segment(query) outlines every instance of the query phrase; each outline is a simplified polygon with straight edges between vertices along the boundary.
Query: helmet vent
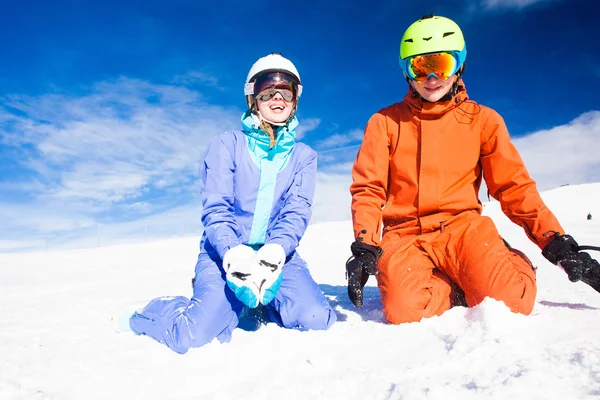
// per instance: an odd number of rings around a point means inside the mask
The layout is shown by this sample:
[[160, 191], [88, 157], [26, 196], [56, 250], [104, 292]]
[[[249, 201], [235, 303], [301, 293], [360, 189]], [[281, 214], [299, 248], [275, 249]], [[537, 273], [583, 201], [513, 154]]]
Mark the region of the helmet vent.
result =
[[443, 35], [443, 37], [446, 37], [454, 34], [456, 32], [445, 32]]
[[424, 38], [423, 39], [424, 41], [428, 41], [432, 39], [431, 35], [430, 37]]

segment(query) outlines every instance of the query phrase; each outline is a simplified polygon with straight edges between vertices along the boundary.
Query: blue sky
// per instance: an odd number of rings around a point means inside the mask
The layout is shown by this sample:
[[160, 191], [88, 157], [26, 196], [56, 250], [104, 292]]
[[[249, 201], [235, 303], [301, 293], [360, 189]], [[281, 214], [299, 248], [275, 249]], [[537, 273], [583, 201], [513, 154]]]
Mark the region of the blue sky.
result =
[[600, 62], [596, 17], [600, 8], [593, 0], [485, 0], [408, 1], [291, 1], [283, 3], [237, 1], [205, 2], [187, 0], [157, 1], [56, 1], [50, 2], [21, 1], [4, 4], [0, 19], [0, 46], [4, 49], [0, 66], [0, 224], [0, 252], [49, 247], [94, 245], [99, 235], [104, 245], [130, 238], [169, 236], [198, 232], [200, 211], [197, 167], [208, 140], [217, 133], [239, 127], [239, 117], [244, 110], [243, 83], [250, 65], [258, 58], [276, 50], [292, 60], [299, 69], [305, 90], [299, 106], [302, 139], [319, 151], [319, 173], [314, 222], [349, 218], [349, 173], [366, 121], [376, 110], [401, 100], [407, 89], [397, 59], [400, 36], [409, 24], [426, 13], [452, 17], [464, 30], [468, 51], [465, 82], [471, 98], [500, 112], [540, 188], [600, 180], [597, 142], [600, 137]]

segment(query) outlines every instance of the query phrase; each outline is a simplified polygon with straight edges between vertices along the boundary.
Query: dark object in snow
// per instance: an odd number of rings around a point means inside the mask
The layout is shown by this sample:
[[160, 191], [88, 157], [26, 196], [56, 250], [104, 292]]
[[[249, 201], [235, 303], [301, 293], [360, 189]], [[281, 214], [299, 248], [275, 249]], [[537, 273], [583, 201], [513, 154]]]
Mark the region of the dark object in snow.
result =
[[348, 282], [348, 295], [353, 304], [359, 308], [363, 306], [363, 289], [368, 280], [369, 276], [377, 274], [377, 262], [382, 253], [380, 248], [364, 243], [360, 237], [351, 244], [352, 255], [348, 260], [346, 264], [346, 275]]
[[590, 286], [598, 292], [600, 292], [600, 264], [587, 253], [581, 250], [591, 250], [600, 251], [600, 247], [590, 246], [581, 246], [569, 235], [554, 234], [551, 242], [546, 246], [542, 252], [543, 256], [552, 263], [559, 266], [565, 271], [572, 282], [582, 281]]
[[587, 218], [587, 220], [592, 220], [592, 214], [590, 213], [588, 213]]

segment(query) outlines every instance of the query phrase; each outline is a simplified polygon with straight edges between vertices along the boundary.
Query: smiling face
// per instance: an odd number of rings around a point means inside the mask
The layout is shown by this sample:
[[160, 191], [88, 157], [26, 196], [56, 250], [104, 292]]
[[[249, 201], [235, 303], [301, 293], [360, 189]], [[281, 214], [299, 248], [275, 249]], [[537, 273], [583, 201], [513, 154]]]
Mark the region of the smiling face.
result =
[[411, 81], [412, 87], [426, 100], [430, 102], [435, 102], [439, 100], [447, 94], [456, 80], [459, 78], [455, 75], [446, 80], [440, 79], [433, 75], [426, 80], [421, 82], [415, 81]]
[[265, 120], [278, 124], [286, 122], [289, 118], [294, 108], [294, 101], [286, 102], [278, 91], [271, 99], [263, 100], [256, 99], [256, 102], [258, 110]]

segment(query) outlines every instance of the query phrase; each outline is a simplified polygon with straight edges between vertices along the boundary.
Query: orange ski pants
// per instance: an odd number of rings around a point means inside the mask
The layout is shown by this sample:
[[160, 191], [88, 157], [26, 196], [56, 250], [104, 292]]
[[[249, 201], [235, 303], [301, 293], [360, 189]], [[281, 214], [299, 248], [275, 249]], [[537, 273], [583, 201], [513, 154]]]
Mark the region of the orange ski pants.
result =
[[441, 229], [421, 235], [400, 236], [390, 231], [382, 240], [383, 253], [378, 265], [379, 272], [377, 278], [386, 319], [393, 324], [419, 321], [423, 318], [441, 314], [457, 303], [453, 301], [462, 288], [466, 302], [469, 307], [479, 304], [487, 297], [502, 301], [514, 312], [529, 315], [533, 309], [537, 288], [534, 268], [525, 255], [507, 247], [490, 218], [467, 212]]

